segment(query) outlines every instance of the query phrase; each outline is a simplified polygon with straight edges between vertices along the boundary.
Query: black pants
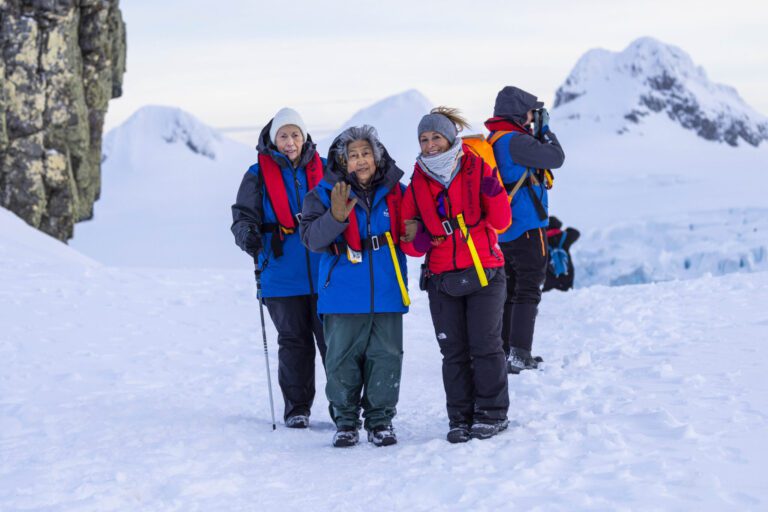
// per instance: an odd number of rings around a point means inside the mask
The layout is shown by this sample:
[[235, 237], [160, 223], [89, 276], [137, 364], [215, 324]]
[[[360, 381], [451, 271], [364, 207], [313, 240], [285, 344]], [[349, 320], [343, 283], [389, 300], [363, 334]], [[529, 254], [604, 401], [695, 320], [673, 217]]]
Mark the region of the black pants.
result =
[[535, 321], [542, 292], [541, 288], [545, 280], [548, 257], [546, 236], [543, 229], [537, 228], [525, 232], [515, 240], [499, 244], [505, 257], [505, 269], [507, 273], [507, 287], [502, 334], [504, 352], [509, 355], [510, 347], [532, 350]]
[[278, 333], [279, 359], [278, 380], [285, 404], [284, 419], [298, 414], [309, 415], [315, 394], [315, 339], [323, 362], [325, 361], [326, 347], [322, 330], [322, 325], [317, 315], [317, 294], [287, 297], [271, 297], [263, 299]]
[[486, 287], [472, 294], [461, 297], [453, 297], [438, 289], [437, 279], [430, 279], [428, 287], [431, 314], [437, 338], [443, 358], [442, 370], [448, 416], [451, 427], [461, 423], [494, 423], [506, 419], [509, 406], [508, 384], [505, 359], [501, 342], [502, 315], [505, 293], [505, 273], [501, 268]]

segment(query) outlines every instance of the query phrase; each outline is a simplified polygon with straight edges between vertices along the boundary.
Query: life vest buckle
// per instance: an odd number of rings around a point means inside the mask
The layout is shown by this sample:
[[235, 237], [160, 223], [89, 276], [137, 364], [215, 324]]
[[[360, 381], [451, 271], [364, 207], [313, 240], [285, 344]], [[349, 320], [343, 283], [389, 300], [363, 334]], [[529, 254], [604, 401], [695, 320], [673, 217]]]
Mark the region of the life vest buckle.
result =
[[443, 220], [441, 224], [443, 228], [446, 235], [452, 235], [454, 231], [453, 227], [451, 224], [450, 220]]
[[300, 212], [294, 215], [296, 222], [296, 223], [298, 226], [301, 222], [302, 217], [302, 213]]
[[374, 251], [378, 251], [380, 248], [380, 244], [379, 237], [378, 235], [374, 235], [372, 236], [371, 237], [371, 246]]

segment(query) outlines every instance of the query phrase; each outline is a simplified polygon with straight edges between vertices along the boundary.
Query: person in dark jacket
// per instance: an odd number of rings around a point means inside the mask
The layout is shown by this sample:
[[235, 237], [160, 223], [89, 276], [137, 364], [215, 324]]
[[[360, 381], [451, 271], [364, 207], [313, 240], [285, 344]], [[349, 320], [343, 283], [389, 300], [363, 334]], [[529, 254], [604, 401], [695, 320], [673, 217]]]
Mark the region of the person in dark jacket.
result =
[[[507, 356], [507, 371], [514, 374], [526, 369], [536, 368], [542, 359], [531, 355], [535, 322], [548, 260], [545, 230], [548, 222], [547, 170], [562, 167], [565, 157], [562, 147], [548, 126], [549, 116], [537, 97], [516, 87], [506, 86], [497, 94], [494, 110], [494, 116], [485, 123], [490, 132], [489, 140], [493, 140], [494, 155], [506, 189], [511, 196], [512, 225], [498, 237], [506, 260], [507, 294], [504, 310], [504, 326], [502, 335]], [[532, 128], [534, 116], [539, 122]]]
[[[549, 225], [547, 230], [548, 248], [550, 255], [550, 259], [546, 273], [546, 278], [543, 289], [544, 292], [554, 289], [566, 291], [574, 287], [575, 271], [570, 251], [570, 247], [580, 237], [580, 233], [577, 229], [570, 227], [562, 229], [563, 224], [556, 216], [549, 216]], [[565, 251], [566, 261], [565, 272], [557, 275], [554, 266], [553, 255], [559, 250]]]
[[324, 163], [317, 153], [303, 121], [295, 110], [285, 108], [280, 110], [261, 132], [258, 144], [258, 163], [251, 166], [245, 174], [232, 209], [233, 221], [231, 228], [236, 244], [253, 258], [262, 284], [262, 297], [278, 333], [278, 379], [284, 401], [284, 418], [286, 426], [293, 428], [307, 428], [315, 393], [315, 343], [324, 361], [326, 350], [321, 325], [317, 316], [317, 287], [319, 256], [311, 253], [301, 243], [296, 215], [300, 213], [306, 194], [322, 176]]
[[333, 441], [335, 448], [357, 445], [361, 407], [369, 441], [378, 447], [395, 444], [397, 439], [392, 423], [398, 402], [403, 353], [403, 316], [409, 305], [405, 256], [399, 248], [401, 225], [400, 207], [404, 187], [398, 183], [403, 174], [378, 139], [375, 129], [366, 125], [347, 129], [334, 140], [329, 151], [327, 169], [323, 180], [305, 199], [301, 221], [301, 234], [304, 244], [313, 251], [321, 253], [318, 311], [321, 315], [328, 349], [326, 360], [327, 385], [326, 390], [330, 411], [337, 428]]
[[442, 370], [449, 424], [448, 441], [454, 443], [490, 438], [506, 428], [509, 403], [507, 375], [501, 337], [503, 305], [506, 293], [503, 255], [497, 241], [497, 231], [506, 228], [510, 222], [510, 212], [500, 179], [485, 162], [464, 145], [457, 132], [468, 124], [455, 110], [439, 106], [421, 119], [417, 131], [421, 150], [403, 202], [403, 221], [412, 227], [417, 220], [420, 225], [412, 241], [402, 243], [405, 254], [418, 257], [427, 254], [422, 277], [426, 282], [422, 288], [428, 291], [430, 310], [437, 340], [443, 357]]

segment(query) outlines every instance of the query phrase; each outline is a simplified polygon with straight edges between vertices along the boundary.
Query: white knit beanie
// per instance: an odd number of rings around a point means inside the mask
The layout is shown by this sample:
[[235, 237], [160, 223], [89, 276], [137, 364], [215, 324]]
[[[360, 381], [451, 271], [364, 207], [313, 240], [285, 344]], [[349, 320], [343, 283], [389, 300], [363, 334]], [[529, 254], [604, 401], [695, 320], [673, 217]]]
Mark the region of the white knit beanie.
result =
[[279, 110], [275, 115], [272, 121], [269, 134], [270, 135], [270, 139], [274, 144], [277, 131], [282, 127], [288, 125], [295, 125], [301, 130], [304, 140], [307, 141], [307, 131], [305, 123], [297, 111], [287, 107]]

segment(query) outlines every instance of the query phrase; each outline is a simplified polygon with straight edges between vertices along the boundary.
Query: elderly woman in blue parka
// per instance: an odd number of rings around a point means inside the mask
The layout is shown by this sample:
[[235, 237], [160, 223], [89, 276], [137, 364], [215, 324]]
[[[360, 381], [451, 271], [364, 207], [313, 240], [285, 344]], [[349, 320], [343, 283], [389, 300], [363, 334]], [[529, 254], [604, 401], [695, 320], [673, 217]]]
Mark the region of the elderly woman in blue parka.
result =
[[348, 128], [336, 138], [329, 151], [327, 168], [323, 180], [305, 199], [301, 224], [302, 241], [313, 251], [321, 252], [318, 311], [322, 316], [327, 349], [326, 362], [327, 387], [326, 392], [332, 417], [337, 427], [332, 444], [337, 447], [352, 446], [358, 442], [359, 415], [361, 406], [369, 441], [378, 446], [392, 445], [397, 441], [392, 425], [398, 400], [402, 361], [402, 316], [408, 309], [406, 262], [398, 243], [402, 230], [400, 207], [404, 187], [398, 182], [404, 174], [389, 156], [371, 126]]
[[245, 174], [232, 209], [233, 221], [231, 228], [237, 245], [255, 259], [261, 276], [263, 299], [278, 333], [278, 379], [285, 405], [284, 418], [286, 426], [293, 428], [307, 428], [315, 393], [315, 341], [322, 359], [325, 357], [325, 344], [316, 308], [319, 255], [310, 253], [302, 244], [299, 237], [297, 216], [301, 211], [305, 195], [322, 177], [324, 165], [300, 115], [294, 109], [282, 108], [262, 130], [258, 143], [258, 163], [251, 166]]

